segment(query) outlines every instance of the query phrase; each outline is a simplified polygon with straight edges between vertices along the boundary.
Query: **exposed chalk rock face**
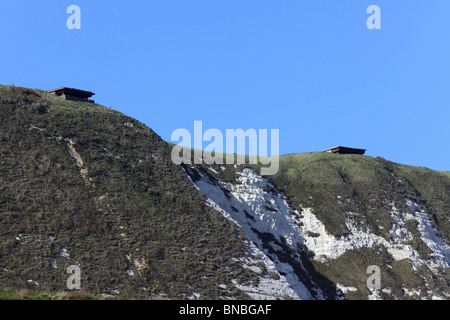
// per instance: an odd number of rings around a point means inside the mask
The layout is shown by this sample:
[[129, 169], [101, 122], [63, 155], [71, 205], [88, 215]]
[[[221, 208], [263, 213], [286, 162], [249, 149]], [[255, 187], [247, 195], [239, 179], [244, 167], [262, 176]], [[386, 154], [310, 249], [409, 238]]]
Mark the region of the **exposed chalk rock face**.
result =
[[[392, 206], [390, 212], [393, 222], [390, 232], [391, 238], [387, 239], [366, 231], [359, 230], [351, 220], [347, 221], [346, 225], [350, 233], [346, 237], [337, 238], [327, 233], [324, 226], [313, 213], [311, 209], [306, 209], [302, 212], [300, 220], [303, 224], [301, 228], [303, 236], [313, 231], [318, 236], [312, 237], [304, 236], [304, 242], [308, 249], [315, 253], [314, 259], [324, 261], [337, 258], [348, 250], [353, 250], [366, 247], [373, 247], [377, 245], [383, 246], [392, 256], [395, 260], [410, 259], [415, 267], [418, 267], [424, 263], [433, 268], [444, 268], [449, 267], [450, 263], [449, 256], [450, 248], [436, 233], [427, 214], [418, 204], [406, 198], [406, 203], [410, 209], [410, 213], [402, 213]], [[404, 223], [408, 220], [416, 220], [418, 223], [418, 229], [421, 235], [421, 238], [433, 252], [431, 259], [424, 259], [407, 243], [412, 240], [412, 234], [404, 227]]]
[[409, 199], [405, 199], [410, 211], [409, 214], [403, 214], [401, 219], [406, 220], [411, 219], [416, 220], [418, 224], [417, 228], [420, 233], [421, 238], [432, 252], [431, 255], [431, 259], [424, 260], [423, 262], [433, 269], [442, 269], [450, 267], [450, 246], [444, 242], [442, 238], [438, 236], [438, 235], [432, 224], [428, 214], [418, 204]]
[[[255, 169], [245, 168], [240, 171], [235, 182], [228, 182], [216, 179], [201, 167], [185, 167], [186, 173], [196, 187], [206, 195], [206, 203], [232, 221], [245, 232], [252, 249], [248, 259], [242, 261], [243, 266], [253, 270], [260, 275], [259, 283], [246, 286], [234, 284], [255, 299], [274, 299], [278, 298], [307, 299], [345, 299], [345, 294], [358, 290], [352, 287], [331, 283], [319, 285], [312, 269], [307, 267], [308, 258], [314, 260], [324, 263], [338, 258], [346, 252], [363, 248], [382, 247], [397, 261], [405, 259], [410, 259], [414, 271], [424, 264], [431, 270], [443, 270], [450, 266], [450, 248], [438, 235], [431, 223], [429, 216], [423, 207], [409, 198], [405, 199], [409, 212], [400, 212], [393, 204], [387, 203], [392, 223], [388, 239], [360, 228], [350, 214], [345, 224], [348, 231], [345, 236], [336, 237], [328, 233], [325, 226], [314, 213], [313, 208], [302, 208], [301, 212], [291, 209], [280, 192], [265, 178], [260, 176]], [[404, 225], [409, 220], [415, 220], [422, 240], [432, 252], [428, 257], [421, 256], [411, 245], [413, 235]], [[380, 292], [372, 290], [366, 299], [381, 299]], [[390, 288], [384, 288], [384, 293], [391, 294]], [[406, 289], [402, 290], [407, 294], [416, 291]]]
[[[206, 173], [196, 169], [186, 168], [188, 174], [196, 187], [207, 196], [207, 204], [213, 207], [227, 218], [233, 221], [244, 231], [252, 245], [253, 262], [259, 262], [263, 264], [265, 269], [257, 286], [237, 287], [256, 299], [272, 299], [286, 297], [294, 299], [330, 299], [343, 298], [341, 292], [335, 288], [327, 288], [332, 294], [324, 292], [315, 281], [304, 265], [304, 253], [301, 248], [303, 241], [302, 232], [282, 194], [277, 192], [273, 185], [266, 179], [260, 176], [255, 170], [247, 168], [239, 172], [238, 183], [233, 183], [215, 180]], [[243, 261], [244, 267], [249, 261]]]

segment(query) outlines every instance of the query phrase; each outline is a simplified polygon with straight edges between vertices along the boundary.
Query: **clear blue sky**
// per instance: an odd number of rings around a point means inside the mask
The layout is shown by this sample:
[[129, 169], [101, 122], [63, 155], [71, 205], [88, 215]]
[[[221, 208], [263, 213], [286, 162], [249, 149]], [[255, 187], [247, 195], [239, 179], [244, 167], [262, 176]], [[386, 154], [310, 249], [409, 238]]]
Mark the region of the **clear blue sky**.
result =
[[[323, 150], [336, 145], [366, 148], [369, 156], [381, 156], [392, 161], [446, 171], [450, 170], [450, 87], [450, 1], [446, 0], [339, 0], [166, 0], [98, 1], [64, 0], [17, 0], [0, 2], [1, 49], [0, 54], [0, 83], [34, 88], [49, 89], [66, 86], [94, 91], [96, 102], [116, 109], [145, 123], [164, 139], [169, 141], [173, 130], [183, 128], [193, 131], [193, 120], [202, 120], [204, 129], [280, 129], [280, 154]], [[81, 30], [68, 30], [66, 8], [73, 3], [81, 8]], [[381, 8], [381, 30], [368, 30], [366, 8], [373, 3]]]

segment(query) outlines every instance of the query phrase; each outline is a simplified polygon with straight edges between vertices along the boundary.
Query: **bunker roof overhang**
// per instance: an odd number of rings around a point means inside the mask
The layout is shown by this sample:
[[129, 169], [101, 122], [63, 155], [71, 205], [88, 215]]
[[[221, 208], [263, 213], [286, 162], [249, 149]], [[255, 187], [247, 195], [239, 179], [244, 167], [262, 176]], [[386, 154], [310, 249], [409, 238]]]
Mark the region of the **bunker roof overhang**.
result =
[[86, 98], [86, 99], [91, 97], [96, 94], [95, 93], [78, 89], [65, 87], [62, 87], [55, 89], [48, 91], [56, 95], [61, 95], [63, 94], [70, 95], [82, 98]]
[[358, 154], [364, 154], [366, 151], [366, 149], [351, 148], [347, 147], [340, 146], [336, 146], [336, 147], [331, 148], [324, 151], [325, 152], [337, 153]]

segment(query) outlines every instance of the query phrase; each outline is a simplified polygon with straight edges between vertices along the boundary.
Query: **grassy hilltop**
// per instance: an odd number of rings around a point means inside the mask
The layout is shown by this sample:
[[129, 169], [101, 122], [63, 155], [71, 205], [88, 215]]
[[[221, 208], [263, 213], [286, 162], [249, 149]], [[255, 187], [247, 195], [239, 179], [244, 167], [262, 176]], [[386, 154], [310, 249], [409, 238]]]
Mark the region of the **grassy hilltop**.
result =
[[[231, 223], [204, 204], [203, 195], [192, 186], [181, 168], [172, 163], [168, 146], [158, 135], [141, 123], [118, 112], [97, 104], [67, 101], [43, 91], [0, 85], [0, 287], [13, 287], [57, 291], [66, 290], [67, 266], [75, 264], [80, 265], [82, 276], [82, 289], [93, 294], [119, 294], [125, 297], [161, 297], [184, 298], [195, 293], [201, 298], [216, 298], [223, 295], [242, 297], [242, 293], [231, 284], [231, 278], [240, 281], [251, 280], [248, 271], [235, 261], [246, 252], [241, 236]], [[226, 284], [228, 289], [224, 289], [218, 284]]]
[[[205, 204], [203, 194], [192, 185], [182, 168], [172, 163], [171, 144], [164, 141], [147, 126], [121, 113], [97, 104], [67, 101], [41, 90], [0, 85], [0, 299], [33, 298], [40, 299], [121, 297], [143, 299], [150, 298], [199, 299], [249, 298], [233, 285], [233, 281], [243, 284], [258, 282], [255, 273], [244, 267], [239, 260], [247, 255], [249, 248], [242, 230]], [[311, 208], [328, 233], [336, 237], [345, 237], [348, 232], [346, 221], [350, 217], [364, 230], [389, 240], [392, 221], [389, 210], [392, 206], [403, 212], [408, 212], [405, 197], [425, 207], [436, 232], [446, 243], [450, 243], [450, 173], [394, 163], [381, 158], [357, 155], [340, 155], [325, 153], [303, 153], [280, 156], [280, 166], [277, 174], [268, 177], [277, 191], [283, 193], [291, 209]], [[424, 268], [413, 270], [409, 260], [394, 261], [384, 248], [372, 247], [347, 252], [336, 260], [326, 262], [312, 261], [307, 265], [310, 272], [335, 282], [357, 287], [358, 293], [348, 293], [349, 298], [364, 299], [367, 295], [365, 266], [372, 264], [382, 266], [384, 285], [389, 286], [397, 297], [404, 296], [403, 288], [417, 288], [424, 292], [434, 287], [449, 292], [448, 268], [435, 274]], [[247, 166], [260, 170], [260, 165], [196, 165], [196, 166], [219, 180], [237, 183], [237, 171]], [[69, 276], [65, 271], [69, 265], [79, 265], [82, 273], [82, 294], [73, 296], [67, 293], [66, 281]], [[421, 238], [415, 220], [405, 222], [405, 228], [414, 236], [409, 245], [423, 257], [430, 256], [430, 250]]]

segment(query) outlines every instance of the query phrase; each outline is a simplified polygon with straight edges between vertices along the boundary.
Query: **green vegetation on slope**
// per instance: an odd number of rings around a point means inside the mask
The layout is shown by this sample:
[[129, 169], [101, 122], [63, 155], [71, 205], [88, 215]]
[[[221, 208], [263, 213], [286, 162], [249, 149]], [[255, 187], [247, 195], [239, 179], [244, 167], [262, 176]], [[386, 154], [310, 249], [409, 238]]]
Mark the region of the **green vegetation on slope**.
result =
[[[232, 278], [242, 282], [251, 279], [250, 272], [242, 268], [233, 258], [238, 258], [246, 252], [242, 241], [243, 235], [236, 232], [234, 225], [204, 205], [203, 195], [193, 187], [181, 169], [172, 163], [168, 146], [153, 131], [137, 121], [118, 112], [96, 104], [67, 101], [43, 91], [0, 85], [0, 287], [13, 287], [55, 291], [66, 290], [66, 267], [75, 264], [81, 267], [82, 289], [92, 294], [117, 293], [124, 297], [155, 297], [160, 295], [172, 298], [185, 298], [195, 292], [206, 298], [235, 295], [242, 296], [231, 284]], [[219, 288], [218, 283], [227, 284], [227, 289]]]
[[[0, 299], [16, 298], [58, 299], [58, 292], [66, 291], [66, 267], [77, 263], [82, 271], [82, 288], [88, 297], [104, 293], [133, 298], [185, 298], [199, 292], [201, 298], [216, 298], [222, 296], [244, 297], [231, 283], [232, 278], [242, 282], [255, 281], [254, 275], [235, 260], [246, 253], [243, 238], [233, 224], [205, 205], [203, 195], [191, 185], [182, 169], [171, 162], [171, 147], [143, 124], [116, 111], [94, 104], [67, 101], [43, 91], [0, 85], [0, 288], [14, 288], [0, 291]], [[324, 153], [305, 153], [281, 156], [279, 173], [268, 177], [279, 190], [285, 193], [291, 208], [311, 207], [330, 233], [336, 236], [346, 235], [346, 218], [353, 218], [361, 228], [387, 238], [392, 222], [389, 211], [392, 206], [407, 212], [406, 197], [426, 207], [432, 222], [444, 240], [450, 243], [450, 174], [393, 163], [383, 159], [356, 155], [339, 155]], [[395, 261], [381, 248], [365, 248], [346, 253], [337, 259], [326, 263], [312, 262], [316, 271], [335, 282], [359, 288], [357, 292], [347, 294], [352, 298], [365, 298], [368, 292], [365, 288], [366, 266], [373, 264], [383, 266], [383, 280], [397, 297], [402, 295], [402, 286], [425, 290], [417, 275], [425, 278], [429, 286], [442, 288], [449, 284], [446, 278], [431, 276], [427, 270], [412, 272], [409, 260]], [[236, 182], [237, 170], [234, 166], [213, 164], [208, 172], [217, 178]], [[430, 252], [419, 236], [413, 220], [405, 224], [415, 238], [410, 245], [425, 257]], [[260, 170], [260, 165], [245, 165]]]
[[[345, 223], [347, 219], [353, 219], [361, 230], [368, 230], [389, 240], [389, 234], [393, 221], [389, 211], [393, 206], [404, 212], [410, 212], [404, 199], [409, 198], [425, 207], [433, 225], [443, 239], [448, 243], [450, 239], [450, 179], [448, 174], [434, 171], [429, 169], [392, 163], [383, 159], [357, 155], [343, 155], [324, 153], [305, 153], [281, 156], [279, 173], [269, 178], [277, 188], [285, 193], [291, 207], [300, 210], [307, 207], [312, 208], [315, 214], [324, 224], [328, 232], [336, 236], [343, 236], [348, 232]], [[370, 293], [365, 283], [369, 275], [366, 272], [368, 265], [378, 265], [381, 269], [382, 288], [381, 297], [385, 299], [397, 298], [408, 299], [416, 299], [421, 297], [413, 292], [424, 294], [430, 289], [441, 293], [449, 291], [450, 285], [448, 269], [438, 272], [430, 270], [424, 265], [414, 272], [410, 260], [394, 261], [384, 248], [374, 247], [348, 251], [337, 259], [324, 262], [312, 261], [316, 271], [336, 283], [358, 289], [345, 294], [351, 299], [366, 299]], [[415, 220], [408, 220], [404, 226], [411, 232], [413, 239], [409, 244], [424, 258], [429, 257], [430, 250], [422, 240]]]
[[328, 232], [336, 236], [346, 235], [345, 221], [349, 216], [356, 220], [361, 227], [367, 227], [371, 232], [388, 238], [392, 220], [389, 214], [389, 210], [393, 204], [400, 211], [409, 212], [404, 198], [408, 197], [421, 204], [425, 205], [437, 229], [441, 231], [442, 238], [450, 243], [450, 214], [448, 206], [450, 202], [450, 180], [447, 175], [429, 169], [397, 164], [380, 158], [357, 155], [344, 155], [325, 153], [304, 153], [300, 154], [285, 155], [280, 157], [280, 169], [277, 174], [268, 178], [280, 189], [285, 193], [292, 208], [298, 209], [308, 207], [313, 208], [314, 212], [325, 225]]
[[[280, 156], [280, 170], [276, 175], [268, 177], [277, 189], [285, 193], [290, 207], [299, 210], [309, 207], [324, 224], [328, 232], [338, 237], [348, 234], [346, 223], [349, 218], [362, 230], [371, 232], [390, 240], [391, 236], [389, 232], [394, 222], [390, 212], [394, 208], [404, 212], [410, 212], [406, 202], [406, 197], [425, 207], [435, 228], [444, 240], [448, 241], [450, 233], [449, 226], [450, 180], [447, 174], [434, 171], [429, 169], [398, 164], [383, 159], [357, 155], [341, 155], [326, 153], [304, 153]], [[439, 271], [428, 269], [424, 264], [415, 271], [409, 259], [395, 261], [385, 248], [378, 247], [349, 250], [338, 258], [324, 262], [312, 260], [309, 273], [357, 290], [347, 292], [346, 296], [351, 299], [366, 299], [370, 293], [365, 283], [369, 276], [366, 271], [368, 266], [375, 265], [381, 267], [382, 290], [380, 294], [383, 299], [418, 299], [430, 290], [440, 295], [445, 295], [449, 289], [448, 269]], [[259, 171], [260, 165], [244, 165], [236, 168], [232, 165], [210, 165], [207, 171], [203, 163], [203, 172], [217, 179], [237, 183], [237, 172], [244, 167], [252, 167]], [[424, 258], [430, 257], [431, 251], [421, 238], [417, 221], [408, 219], [403, 226], [411, 232], [412, 238], [408, 243]], [[314, 255], [305, 247], [306, 253], [311, 259]]]
[[335, 260], [324, 263], [313, 261], [317, 271], [326, 275], [338, 284], [357, 289], [356, 291], [350, 291], [345, 295], [350, 299], [357, 300], [366, 299], [370, 292], [367, 286], [367, 280], [370, 275], [367, 271], [368, 266], [374, 265], [380, 267], [381, 289], [385, 289], [379, 292], [381, 296], [384, 300], [392, 299], [393, 296], [404, 299], [410, 298], [405, 293], [404, 289], [426, 291], [421, 278], [417, 273], [413, 272], [410, 261], [407, 259], [396, 261], [392, 259], [391, 255], [380, 247], [362, 248], [358, 250], [352, 250], [345, 252], [342, 256]]
[[79, 290], [71, 292], [44, 292], [33, 290], [26, 288], [22, 289], [2, 288], [0, 291], [0, 300], [99, 300], [112, 299], [110, 298], [104, 298], [84, 293], [84, 292]]

